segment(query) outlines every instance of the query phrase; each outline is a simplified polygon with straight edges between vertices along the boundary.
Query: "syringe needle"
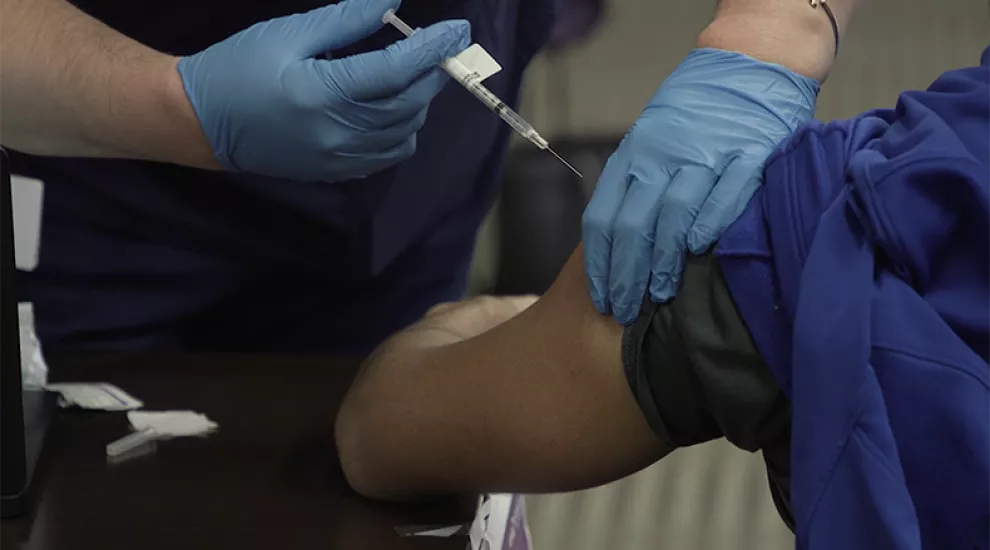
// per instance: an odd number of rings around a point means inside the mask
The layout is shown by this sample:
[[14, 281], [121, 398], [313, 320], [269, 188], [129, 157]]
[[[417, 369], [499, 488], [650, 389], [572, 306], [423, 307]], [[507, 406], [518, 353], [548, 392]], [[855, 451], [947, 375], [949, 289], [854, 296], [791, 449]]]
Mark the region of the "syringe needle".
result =
[[551, 148], [547, 146], [547, 150], [576, 175], [583, 180], [583, 175], [573, 166], [558, 154]]

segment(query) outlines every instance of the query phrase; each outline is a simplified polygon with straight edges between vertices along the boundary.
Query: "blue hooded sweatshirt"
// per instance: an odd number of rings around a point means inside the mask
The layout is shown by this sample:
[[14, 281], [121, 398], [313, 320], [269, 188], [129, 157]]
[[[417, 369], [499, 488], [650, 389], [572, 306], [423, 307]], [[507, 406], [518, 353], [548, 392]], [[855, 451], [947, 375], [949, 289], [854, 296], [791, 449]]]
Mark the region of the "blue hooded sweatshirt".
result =
[[987, 50], [979, 66], [944, 73], [928, 90], [902, 93], [895, 109], [873, 111], [850, 120], [806, 125], [767, 161], [764, 187], [719, 244], [718, 254], [735, 300], [758, 346], [792, 404], [791, 493], [798, 548], [812, 550], [952, 550], [987, 549], [990, 538], [990, 394], [988, 380], [988, 349], [990, 345], [990, 223], [987, 218], [990, 189], [990, 96]]

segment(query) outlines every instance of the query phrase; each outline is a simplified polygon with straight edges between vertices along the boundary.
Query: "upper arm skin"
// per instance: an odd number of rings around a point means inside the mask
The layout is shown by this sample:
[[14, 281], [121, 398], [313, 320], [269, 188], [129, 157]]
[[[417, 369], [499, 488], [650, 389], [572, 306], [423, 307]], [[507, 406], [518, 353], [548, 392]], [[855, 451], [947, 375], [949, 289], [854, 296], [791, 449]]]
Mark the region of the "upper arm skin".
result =
[[387, 346], [374, 357], [345, 400], [337, 421], [338, 445], [345, 473], [356, 490], [374, 498], [402, 498], [470, 492], [554, 492], [587, 488], [621, 478], [651, 464], [668, 452], [649, 428], [632, 395], [621, 364], [621, 327], [612, 318], [599, 315], [589, 301], [579, 246], [548, 293], [523, 313], [472, 339], [432, 349], [390, 354]]

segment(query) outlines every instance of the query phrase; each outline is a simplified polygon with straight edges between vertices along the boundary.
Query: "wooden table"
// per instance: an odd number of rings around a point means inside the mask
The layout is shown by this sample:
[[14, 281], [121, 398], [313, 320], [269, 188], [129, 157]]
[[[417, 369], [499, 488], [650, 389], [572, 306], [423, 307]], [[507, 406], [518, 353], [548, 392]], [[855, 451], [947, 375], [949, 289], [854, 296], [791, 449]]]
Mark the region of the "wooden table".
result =
[[471, 502], [408, 506], [381, 505], [364, 500], [352, 493], [341, 475], [333, 443], [332, 428], [336, 410], [359, 362], [351, 360], [258, 356], [177, 356], [95, 358], [67, 361], [52, 360], [52, 381], [109, 381], [144, 401], [146, 410], [189, 409], [204, 413], [220, 425], [218, 432], [207, 438], [184, 438], [161, 442], [153, 453], [116, 464], [108, 463], [104, 446], [129, 432], [125, 413], [61, 411], [50, 433], [34, 493], [32, 516], [0, 523], [2, 549], [49, 550], [228, 550], [274, 549], [307, 550], [465, 549], [466, 539], [399, 538], [395, 526], [466, 523], [473, 513]]

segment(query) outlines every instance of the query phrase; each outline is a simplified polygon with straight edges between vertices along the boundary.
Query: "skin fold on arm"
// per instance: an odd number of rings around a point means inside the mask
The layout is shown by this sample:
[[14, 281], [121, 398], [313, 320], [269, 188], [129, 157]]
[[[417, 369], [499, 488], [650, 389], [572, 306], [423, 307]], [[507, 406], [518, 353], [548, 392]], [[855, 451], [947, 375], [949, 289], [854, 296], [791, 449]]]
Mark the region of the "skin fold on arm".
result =
[[360, 372], [338, 415], [336, 436], [343, 468], [353, 487], [366, 496], [382, 499], [401, 499], [487, 491], [548, 492], [574, 490], [600, 485], [626, 476], [657, 461], [671, 450], [654, 436], [635, 401], [623, 371], [620, 346], [622, 327], [609, 317], [599, 316], [588, 299], [579, 247], [548, 293], [527, 308], [532, 299], [485, 299], [439, 308], [419, 323], [394, 336], [371, 357]]

